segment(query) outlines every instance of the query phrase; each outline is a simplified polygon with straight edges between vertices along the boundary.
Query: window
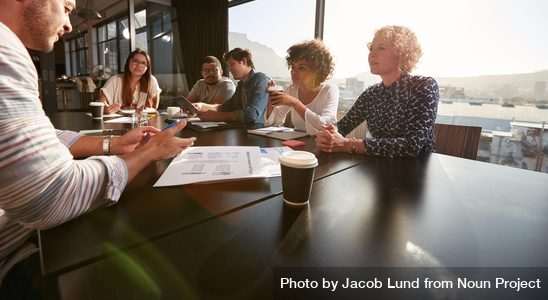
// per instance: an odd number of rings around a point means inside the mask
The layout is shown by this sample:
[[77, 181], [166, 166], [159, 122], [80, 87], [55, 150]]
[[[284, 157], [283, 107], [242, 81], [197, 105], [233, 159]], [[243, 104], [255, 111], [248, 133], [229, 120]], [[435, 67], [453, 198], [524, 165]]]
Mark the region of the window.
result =
[[96, 28], [97, 32], [97, 49], [98, 63], [104, 65], [112, 70], [113, 74], [119, 73], [118, 50], [118, 37], [117, 22], [113, 21], [106, 24]]
[[150, 55], [153, 62], [154, 60], [153, 69], [153, 73], [158, 74], [172, 74], [174, 66], [173, 59], [173, 44], [171, 12], [171, 8], [163, 6], [155, 6], [155, 8], [150, 15], [149, 19], [151, 24], [149, 30], [151, 37], [151, 48]]
[[290, 75], [285, 61], [286, 51], [293, 44], [314, 38], [315, 14], [316, 0], [301, 0], [297, 1], [285, 0], [256, 0], [251, 2], [231, 7], [229, 11], [229, 50], [236, 47], [247, 48], [251, 51], [256, 70], [272, 77], [281, 85], [288, 85], [290, 81]]
[[88, 74], [87, 65], [87, 59], [88, 43], [87, 45], [88, 34], [84, 32], [84, 34], [69, 41], [70, 53], [71, 70], [70, 74], [81, 75]]

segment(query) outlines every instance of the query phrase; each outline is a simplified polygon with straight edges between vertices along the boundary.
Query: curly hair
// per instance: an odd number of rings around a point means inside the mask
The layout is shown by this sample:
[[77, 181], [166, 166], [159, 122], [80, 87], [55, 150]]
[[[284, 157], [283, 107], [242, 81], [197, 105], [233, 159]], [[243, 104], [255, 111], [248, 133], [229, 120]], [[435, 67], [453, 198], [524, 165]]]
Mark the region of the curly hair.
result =
[[287, 51], [286, 61], [289, 69], [292, 64], [299, 60], [304, 59], [307, 63], [317, 74], [316, 80], [321, 83], [331, 76], [334, 71], [334, 64], [332, 56], [322, 41], [318, 39], [306, 41], [291, 46]]
[[[410, 73], [415, 67], [422, 55], [422, 51], [415, 34], [412, 30], [404, 26], [390, 25], [392, 26], [385, 26], [377, 30], [374, 35], [374, 39], [378, 37], [384, 38], [390, 41], [393, 45], [395, 49], [394, 51], [396, 56], [400, 58], [400, 70], [405, 74]], [[371, 42], [367, 44], [369, 49]]]

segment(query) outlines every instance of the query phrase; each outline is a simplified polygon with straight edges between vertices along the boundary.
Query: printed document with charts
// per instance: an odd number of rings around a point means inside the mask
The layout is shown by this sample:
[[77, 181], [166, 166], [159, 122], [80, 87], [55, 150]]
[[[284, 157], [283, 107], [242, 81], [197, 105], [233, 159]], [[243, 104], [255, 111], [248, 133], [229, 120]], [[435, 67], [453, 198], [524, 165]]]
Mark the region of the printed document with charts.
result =
[[292, 149], [285, 147], [261, 148], [256, 146], [211, 146], [207, 147], [192, 147], [188, 148], [175, 157], [159, 179], [153, 186], [158, 187], [227, 180], [261, 178], [280, 176], [281, 174], [278, 158], [281, 153]]

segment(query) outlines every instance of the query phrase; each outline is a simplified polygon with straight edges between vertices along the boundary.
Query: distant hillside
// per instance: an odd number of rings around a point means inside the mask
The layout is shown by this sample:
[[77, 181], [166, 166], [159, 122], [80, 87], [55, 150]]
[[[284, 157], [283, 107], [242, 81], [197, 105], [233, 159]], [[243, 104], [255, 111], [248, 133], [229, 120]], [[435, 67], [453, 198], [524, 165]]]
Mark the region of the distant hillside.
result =
[[436, 79], [440, 85], [445, 85], [460, 86], [469, 89], [482, 89], [495, 86], [501, 86], [508, 85], [517, 87], [526, 90], [534, 88], [535, 82], [540, 81], [548, 81], [548, 70], [544, 70], [539, 72], [516, 74], [492, 75], [469, 77], [437, 77]]
[[278, 56], [273, 49], [265, 45], [249, 40], [246, 34], [233, 32], [229, 32], [229, 44], [231, 48], [237, 47], [250, 49], [251, 51], [256, 70], [265, 73], [274, 78], [280, 77], [285, 78], [289, 77], [289, 72], [285, 63], [285, 59]]
[[[497, 98], [509, 99], [522, 97], [527, 99], [533, 96], [536, 81], [543, 81], [548, 82], [548, 70], [544, 70], [536, 72], [516, 74], [491, 75], [468, 77], [434, 77], [440, 86], [448, 86], [461, 87], [465, 88], [466, 97], [491, 98]], [[379, 82], [378, 76], [375, 76], [368, 72], [364, 72], [355, 76], [365, 82], [367, 87], [371, 83]], [[545, 99], [548, 97], [548, 89], [544, 94]]]

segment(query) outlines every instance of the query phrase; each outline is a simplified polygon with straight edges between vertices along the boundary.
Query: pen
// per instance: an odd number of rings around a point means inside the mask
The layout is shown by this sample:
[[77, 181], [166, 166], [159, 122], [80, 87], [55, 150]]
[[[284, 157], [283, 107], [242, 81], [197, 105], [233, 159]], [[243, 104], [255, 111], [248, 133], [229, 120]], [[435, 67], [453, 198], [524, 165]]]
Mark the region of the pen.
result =
[[174, 121], [170, 123], [163, 128], [162, 127], [162, 131], [163, 131], [170, 128], [174, 126], [178, 123], [178, 121]]
[[284, 132], [288, 130], [285, 129], [281, 129], [279, 130], [268, 131], [266, 134], [267, 135], [271, 135], [269, 134]]

